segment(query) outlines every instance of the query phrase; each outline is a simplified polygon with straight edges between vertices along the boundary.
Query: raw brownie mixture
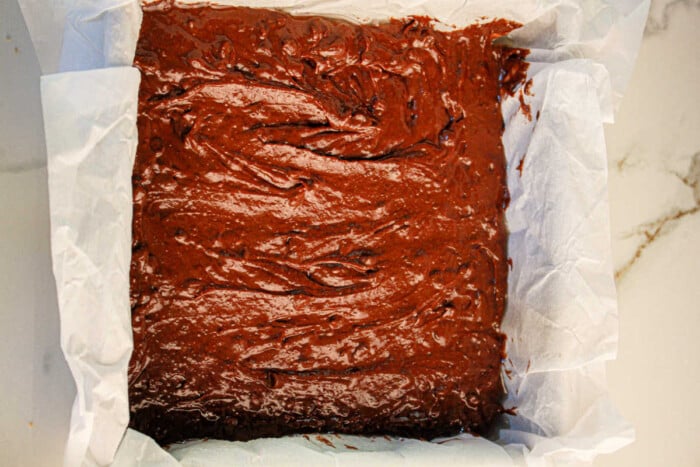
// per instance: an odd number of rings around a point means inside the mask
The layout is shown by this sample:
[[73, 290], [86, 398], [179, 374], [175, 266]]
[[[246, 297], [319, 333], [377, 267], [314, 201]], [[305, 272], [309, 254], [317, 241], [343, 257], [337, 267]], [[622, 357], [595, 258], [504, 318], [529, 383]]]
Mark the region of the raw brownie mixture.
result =
[[321, 17], [295, 17], [279, 11], [233, 7], [178, 8], [164, 3], [146, 8], [134, 65], [142, 71], [138, 121], [139, 142], [133, 175], [134, 205], [131, 292], [134, 350], [129, 370], [130, 425], [163, 443], [205, 437], [239, 440], [304, 432], [383, 434], [429, 438], [461, 432], [485, 433], [502, 409], [501, 367], [505, 336], [499, 331], [507, 290], [505, 207], [508, 202], [499, 97], [522, 78], [525, 50], [495, 48], [492, 41], [518, 25], [501, 20], [440, 33], [427, 18], [408, 18], [370, 26]]

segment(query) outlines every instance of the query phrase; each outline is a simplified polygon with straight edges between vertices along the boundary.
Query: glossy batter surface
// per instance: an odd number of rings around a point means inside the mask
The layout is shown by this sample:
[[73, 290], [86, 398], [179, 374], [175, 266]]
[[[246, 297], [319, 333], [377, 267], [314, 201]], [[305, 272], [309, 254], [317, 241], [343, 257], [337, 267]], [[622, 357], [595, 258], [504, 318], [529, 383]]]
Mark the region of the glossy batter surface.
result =
[[494, 50], [491, 40], [516, 26], [503, 20], [448, 33], [435, 31], [425, 18], [413, 18], [377, 25], [361, 25], [317, 17], [295, 17], [269, 10], [237, 8], [174, 8], [165, 4], [145, 10], [135, 63], [142, 72], [138, 120], [139, 144], [133, 178], [134, 206], [131, 296], [135, 347], [128, 374], [132, 426], [164, 443], [200, 436], [240, 440], [298, 432], [380, 433], [430, 438], [464, 430], [483, 434], [502, 409], [500, 369], [505, 339], [498, 329], [504, 309], [507, 275], [504, 211], [507, 200], [500, 106], [502, 79], [514, 81], [503, 63], [517, 70], [524, 52]]

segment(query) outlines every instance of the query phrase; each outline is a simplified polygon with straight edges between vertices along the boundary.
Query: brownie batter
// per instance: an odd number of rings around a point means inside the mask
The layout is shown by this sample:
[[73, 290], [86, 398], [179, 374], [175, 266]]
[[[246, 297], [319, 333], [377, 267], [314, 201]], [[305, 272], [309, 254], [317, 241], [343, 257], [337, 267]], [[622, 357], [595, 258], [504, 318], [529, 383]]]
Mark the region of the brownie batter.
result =
[[500, 370], [505, 336], [499, 331], [507, 286], [505, 207], [508, 201], [502, 143], [501, 92], [521, 81], [525, 51], [494, 48], [492, 40], [517, 26], [503, 19], [453, 32], [437, 32], [426, 18], [411, 18], [374, 25], [359, 25], [337, 19], [292, 16], [278, 11], [232, 7], [177, 8], [166, 2], [146, 8], [134, 65], [142, 71], [138, 120], [139, 142], [133, 178], [134, 206], [131, 288], [134, 350], [129, 369], [130, 425], [162, 443], [201, 437], [238, 440], [305, 432], [383, 434], [430, 438], [466, 431], [483, 434], [503, 408]]

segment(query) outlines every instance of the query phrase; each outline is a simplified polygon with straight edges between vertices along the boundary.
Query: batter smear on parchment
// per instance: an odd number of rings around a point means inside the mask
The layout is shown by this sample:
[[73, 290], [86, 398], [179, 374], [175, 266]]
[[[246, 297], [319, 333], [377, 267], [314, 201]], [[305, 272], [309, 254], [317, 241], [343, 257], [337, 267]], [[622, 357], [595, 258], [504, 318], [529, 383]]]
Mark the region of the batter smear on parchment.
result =
[[518, 26], [503, 19], [450, 32], [438, 32], [426, 18], [410, 18], [374, 25], [359, 25], [337, 19], [292, 16], [278, 11], [232, 7], [179, 8], [163, 2], [146, 8], [134, 64], [142, 71], [138, 120], [139, 142], [133, 175], [134, 205], [131, 292], [134, 350], [129, 370], [130, 425], [163, 443], [205, 437], [238, 440], [305, 432], [384, 434], [429, 438], [461, 432], [485, 433], [502, 409], [501, 363], [505, 336], [499, 331], [507, 285], [505, 209], [508, 200], [499, 95], [523, 76], [525, 51], [493, 47], [492, 40]]

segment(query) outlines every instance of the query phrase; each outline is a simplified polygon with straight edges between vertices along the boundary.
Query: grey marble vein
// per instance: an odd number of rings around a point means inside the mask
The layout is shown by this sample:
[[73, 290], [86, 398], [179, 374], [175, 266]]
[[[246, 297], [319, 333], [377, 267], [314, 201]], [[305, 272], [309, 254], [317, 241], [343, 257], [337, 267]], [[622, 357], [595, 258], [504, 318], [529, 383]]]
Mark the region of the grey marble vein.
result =
[[645, 38], [667, 30], [668, 28], [672, 11], [680, 5], [683, 5], [689, 8], [700, 8], [700, 0], [653, 0], [644, 34]]
[[676, 172], [670, 172], [675, 176], [679, 178], [683, 184], [692, 189], [695, 203], [692, 207], [685, 209], [677, 209], [654, 220], [640, 225], [633, 233], [624, 236], [624, 238], [640, 235], [643, 240], [638, 246], [631, 258], [621, 267], [615, 271], [615, 277], [617, 281], [621, 280], [636, 263], [641, 257], [645, 250], [651, 246], [658, 238], [674, 230], [680, 220], [696, 214], [700, 211], [700, 150], [692, 155], [692, 161], [687, 173], [683, 175]]

